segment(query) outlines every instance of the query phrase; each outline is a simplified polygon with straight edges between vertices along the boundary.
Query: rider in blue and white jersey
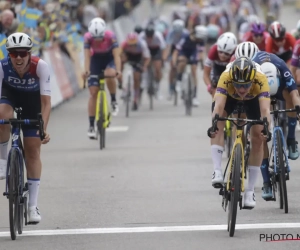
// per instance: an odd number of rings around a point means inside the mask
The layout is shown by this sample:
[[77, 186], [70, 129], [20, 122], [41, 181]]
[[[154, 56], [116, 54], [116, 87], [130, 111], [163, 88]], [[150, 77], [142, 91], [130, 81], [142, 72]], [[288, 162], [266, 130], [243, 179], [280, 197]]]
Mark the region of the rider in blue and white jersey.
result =
[[[37, 119], [37, 114], [41, 112], [44, 122], [44, 129], [47, 129], [51, 108], [50, 74], [47, 63], [41, 59], [31, 55], [33, 43], [30, 37], [24, 33], [13, 33], [7, 38], [6, 47], [8, 53], [8, 57], [0, 61], [0, 119], [9, 119], [14, 117], [14, 107], [22, 108], [22, 118], [31, 119]], [[40, 152], [41, 144], [47, 144], [50, 140], [50, 136], [45, 131], [45, 139], [41, 142], [38, 132], [38, 127], [30, 125], [22, 125], [24, 149], [26, 157], [27, 180], [29, 192], [28, 216], [30, 225], [40, 223], [41, 217], [37, 204], [42, 165], [40, 157]], [[0, 125], [0, 179], [5, 179], [8, 154], [8, 143], [10, 136], [10, 125]]]
[[[185, 26], [185, 24], [183, 20], [177, 19], [172, 24], [172, 28], [169, 32], [167, 36], [166, 42], [167, 46], [167, 53], [171, 59], [173, 53], [176, 48], [176, 46], [183, 37], [188, 36], [189, 32], [184, 26]], [[170, 90], [170, 94], [169, 99], [171, 99], [173, 91], [175, 87], [176, 82], [173, 81], [175, 77], [176, 71], [176, 65], [173, 64], [173, 60], [170, 60], [169, 82]]]

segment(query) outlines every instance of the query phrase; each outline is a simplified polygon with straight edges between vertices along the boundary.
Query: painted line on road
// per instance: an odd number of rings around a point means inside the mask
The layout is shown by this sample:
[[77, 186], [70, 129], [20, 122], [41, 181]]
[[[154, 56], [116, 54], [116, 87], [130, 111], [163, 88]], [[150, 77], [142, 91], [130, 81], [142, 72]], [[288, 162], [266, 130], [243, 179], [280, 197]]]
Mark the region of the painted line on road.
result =
[[129, 130], [129, 127], [127, 126], [111, 126], [113, 127], [109, 127], [105, 130], [108, 132], [125, 132]]
[[[196, 225], [194, 226], [176, 226], [154, 227], [138, 227], [116, 228], [97, 228], [75, 229], [68, 229], [48, 230], [44, 230], [24, 231], [21, 236], [41, 236], [64, 235], [69, 235], [92, 234], [109, 234], [132, 233], [145, 233], [168, 232], [176, 232], [199, 231], [210, 231], [227, 230], [227, 225]], [[236, 230], [263, 229], [271, 229], [294, 228], [300, 228], [300, 223], [263, 223], [261, 224], [242, 224], [236, 225]], [[0, 237], [9, 237], [11, 233], [7, 232], [0, 232]]]

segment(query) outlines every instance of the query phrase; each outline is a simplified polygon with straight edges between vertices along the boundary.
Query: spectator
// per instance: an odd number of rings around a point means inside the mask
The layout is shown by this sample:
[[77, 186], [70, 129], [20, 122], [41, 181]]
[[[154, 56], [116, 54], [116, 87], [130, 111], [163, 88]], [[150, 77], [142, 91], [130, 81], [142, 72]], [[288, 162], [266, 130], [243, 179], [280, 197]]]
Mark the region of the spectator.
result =
[[7, 9], [6, 9], [2, 11], [0, 17], [1, 18], [0, 23], [0, 33], [3, 34], [8, 35], [8, 32], [11, 27], [13, 23], [14, 18], [14, 14], [11, 10]]

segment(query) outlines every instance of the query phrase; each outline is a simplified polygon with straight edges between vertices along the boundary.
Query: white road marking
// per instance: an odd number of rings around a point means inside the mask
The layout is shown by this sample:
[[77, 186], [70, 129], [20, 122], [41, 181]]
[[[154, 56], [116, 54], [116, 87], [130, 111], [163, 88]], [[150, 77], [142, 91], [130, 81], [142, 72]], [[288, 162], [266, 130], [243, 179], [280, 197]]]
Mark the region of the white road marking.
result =
[[108, 132], [125, 132], [129, 130], [129, 127], [127, 126], [111, 126], [113, 127], [109, 127], [105, 130]]
[[[22, 235], [18, 236], [41, 236], [64, 235], [69, 235], [92, 234], [108, 234], [131, 233], [145, 233], [168, 232], [176, 232], [199, 231], [210, 231], [227, 230], [227, 225], [197, 225], [193, 226], [176, 226], [154, 227], [138, 227], [116, 228], [97, 228], [75, 229], [69, 229], [47, 230], [40, 230], [24, 231]], [[236, 225], [236, 230], [263, 229], [269, 229], [292, 228], [300, 228], [300, 223], [263, 223], [261, 224], [242, 224]], [[11, 233], [7, 232], [0, 232], [0, 237], [9, 237]]]

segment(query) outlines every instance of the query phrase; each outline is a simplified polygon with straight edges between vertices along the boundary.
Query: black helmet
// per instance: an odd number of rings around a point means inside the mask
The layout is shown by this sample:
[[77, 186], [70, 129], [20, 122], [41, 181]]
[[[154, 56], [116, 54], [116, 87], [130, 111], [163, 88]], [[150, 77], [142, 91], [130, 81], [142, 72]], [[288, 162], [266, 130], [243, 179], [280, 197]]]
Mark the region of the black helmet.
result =
[[136, 25], [138, 26], [135, 26], [134, 31], [139, 34], [143, 31], [143, 29], [140, 25]]
[[253, 81], [255, 77], [256, 73], [256, 67], [254, 62], [250, 59], [246, 57], [240, 57], [234, 61], [230, 69], [230, 76], [233, 82], [237, 84], [242, 84], [240, 85], [246, 84]]
[[155, 29], [154, 25], [148, 25], [145, 30], [145, 33], [147, 37], [153, 37], [154, 33], [155, 33]]

